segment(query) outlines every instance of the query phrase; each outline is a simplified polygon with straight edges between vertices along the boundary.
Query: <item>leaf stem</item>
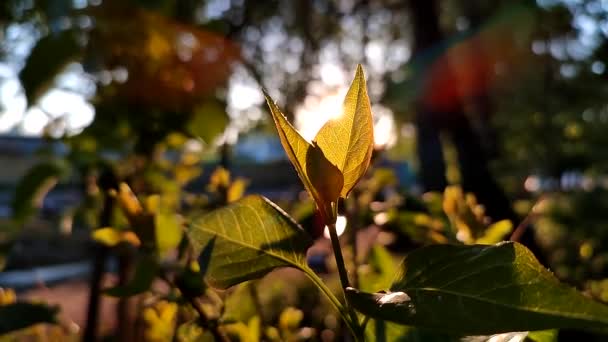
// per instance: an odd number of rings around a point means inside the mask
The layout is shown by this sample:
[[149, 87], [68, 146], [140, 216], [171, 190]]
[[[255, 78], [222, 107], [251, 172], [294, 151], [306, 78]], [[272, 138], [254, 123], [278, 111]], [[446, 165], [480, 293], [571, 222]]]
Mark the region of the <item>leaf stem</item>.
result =
[[343, 289], [350, 287], [350, 283], [348, 277], [343, 256], [342, 253], [338, 235], [337, 234], [335, 223], [327, 225], [329, 230], [332, 247], [336, 261], [337, 266], [341, 284]]
[[[307, 267], [302, 270], [309, 278], [321, 291], [326, 297], [338, 312], [347, 326], [356, 341], [361, 341], [361, 329], [358, 323], [358, 320], [352, 318], [354, 313], [350, 308], [348, 309], [343, 305], [333, 293], [326, 285], [323, 280], [319, 278], [317, 274], [309, 268]], [[354, 317], [356, 318], [356, 314]]]
[[346, 310], [348, 313], [351, 321], [358, 326], [358, 320], [357, 316], [352, 307], [349, 306], [344, 290], [351, 285], [350, 284], [340, 244], [336, 229], [335, 223], [328, 225], [328, 229], [330, 233], [330, 237], [338, 271], [342, 288], [342, 292], [345, 300]]

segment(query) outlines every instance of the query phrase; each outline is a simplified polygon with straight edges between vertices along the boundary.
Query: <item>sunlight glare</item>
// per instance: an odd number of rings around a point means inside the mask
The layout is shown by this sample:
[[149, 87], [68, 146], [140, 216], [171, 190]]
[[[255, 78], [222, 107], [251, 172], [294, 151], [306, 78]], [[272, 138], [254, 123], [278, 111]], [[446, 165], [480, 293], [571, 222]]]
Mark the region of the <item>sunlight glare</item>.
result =
[[[312, 141], [318, 132], [328, 120], [338, 118], [343, 112], [343, 100], [349, 88], [343, 87], [329, 92], [324, 96], [320, 96], [308, 95], [305, 99], [303, 104], [296, 109], [295, 120], [295, 125], [303, 137], [308, 141]], [[372, 110], [374, 117], [374, 143], [376, 147], [388, 148], [394, 145], [397, 137], [392, 111], [384, 106], [378, 105], [373, 105]]]
[[317, 133], [328, 120], [339, 117], [343, 111], [342, 107], [343, 101], [348, 89], [343, 87], [327, 93], [324, 97], [319, 98], [318, 96], [308, 95], [305, 100], [303, 105], [299, 106], [296, 110], [295, 117], [295, 123], [297, 128], [305, 139], [309, 141], [313, 140]]
[[[336, 232], [338, 236], [341, 236], [345, 231], [347, 223], [347, 220], [345, 216], [341, 215], [339, 215], [336, 220]], [[324, 237], [328, 239], [330, 239], [329, 227], [325, 226], [324, 233]]]

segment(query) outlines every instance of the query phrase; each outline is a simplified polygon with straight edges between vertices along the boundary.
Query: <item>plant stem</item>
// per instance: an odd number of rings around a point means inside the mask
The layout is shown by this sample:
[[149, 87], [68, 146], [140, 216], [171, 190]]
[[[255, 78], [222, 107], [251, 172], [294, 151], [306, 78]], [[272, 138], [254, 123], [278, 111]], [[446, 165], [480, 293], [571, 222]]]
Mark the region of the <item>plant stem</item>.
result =
[[199, 301], [194, 297], [188, 294], [187, 290], [184, 290], [179, 284], [179, 282], [172, 282], [166, 274], [161, 273], [160, 276], [169, 286], [177, 288], [185, 299], [188, 301], [197, 313], [199, 317], [199, 323], [202, 328], [208, 329], [213, 336], [216, 342], [230, 342], [230, 340], [220, 328], [216, 322], [212, 322], [208, 317]]
[[359, 196], [358, 191], [354, 191], [352, 198], [352, 205], [349, 211], [348, 222], [350, 222], [350, 227], [346, 230], [349, 234], [350, 242], [352, 245], [352, 256], [353, 268], [354, 270], [352, 274], [352, 286], [356, 288], [359, 286], [359, 276], [358, 271], [359, 271], [358, 248], [358, 241], [357, 237], [358, 233], [358, 228], [360, 225], [359, 212], [359, 208], [358, 204]]
[[207, 317], [202, 307], [196, 298], [188, 296], [186, 298], [198, 314], [200, 323], [202, 327], [209, 330], [214, 337], [215, 341], [224, 342], [230, 342], [230, 340], [217, 325], [216, 323], [212, 323]]
[[332, 247], [334, 254], [343, 291], [346, 287], [350, 287], [350, 283], [348, 277], [342, 253], [338, 235], [337, 234], [335, 223], [328, 225], [328, 229], [330, 233], [331, 243], [332, 243]]
[[[359, 331], [358, 319], [356, 314], [353, 309], [349, 305], [344, 291], [348, 287], [350, 287], [350, 283], [348, 277], [346, 268], [343, 257], [338, 235], [337, 234], [335, 223], [328, 225], [328, 228], [330, 235], [333, 250], [340, 279], [342, 287], [342, 291], [346, 307], [346, 311], [348, 312], [350, 319], [356, 326]], [[358, 338], [360, 336], [355, 334]]]
[[[317, 287], [324, 293], [326, 297], [338, 312], [347, 326], [356, 341], [361, 341], [362, 339], [361, 329], [358, 323], [356, 316], [352, 310], [352, 309], [345, 307], [337, 298], [333, 293], [317, 275], [309, 268], [301, 269]], [[353, 320], [353, 314], [355, 318]]]

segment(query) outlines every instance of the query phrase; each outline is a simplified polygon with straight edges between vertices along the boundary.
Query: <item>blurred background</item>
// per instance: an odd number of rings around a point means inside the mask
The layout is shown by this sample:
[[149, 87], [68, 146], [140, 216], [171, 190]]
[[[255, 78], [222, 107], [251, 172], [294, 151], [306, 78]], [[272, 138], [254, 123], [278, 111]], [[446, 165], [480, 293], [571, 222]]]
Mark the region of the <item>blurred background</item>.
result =
[[[180, 196], [200, 192], [213, 182], [214, 168], [221, 166], [242, 182], [243, 191], [263, 194], [277, 201], [293, 202], [300, 198], [301, 186], [282, 149], [261, 92], [265, 88], [306, 139], [312, 139], [325, 121], [341, 112], [342, 101], [358, 63], [364, 65], [375, 123], [375, 164], [394, 173], [393, 191], [418, 199], [428, 192], [443, 192], [447, 185], [460, 185], [465, 192], [473, 193], [493, 222], [506, 219], [521, 227], [521, 239], [561, 278], [608, 301], [608, 237], [608, 77], [608, 0], [526, 0], [522, 1], [406, 0], [1, 0], [0, 7], [0, 258], [6, 269], [0, 276], [0, 286], [30, 289], [39, 285], [88, 273], [91, 266], [80, 262], [91, 254], [88, 229], [103, 226], [103, 200], [94, 195], [126, 179], [135, 190], [154, 188]], [[172, 165], [171, 177], [165, 177], [168, 163]]]

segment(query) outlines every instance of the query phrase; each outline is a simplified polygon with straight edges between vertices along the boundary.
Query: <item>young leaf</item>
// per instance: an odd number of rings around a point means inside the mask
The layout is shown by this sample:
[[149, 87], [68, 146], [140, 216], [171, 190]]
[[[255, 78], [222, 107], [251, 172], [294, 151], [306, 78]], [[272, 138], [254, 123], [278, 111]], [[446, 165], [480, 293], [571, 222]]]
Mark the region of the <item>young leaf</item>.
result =
[[583, 296], [575, 290], [561, 283], [548, 271], [541, 266], [530, 251], [518, 243], [503, 243], [492, 246], [474, 245], [470, 246], [434, 245], [419, 249], [408, 255], [401, 266], [401, 274], [393, 285], [390, 293], [363, 293], [349, 287], [347, 293], [348, 301], [358, 310], [371, 317], [446, 332], [466, 334], [492, 334], [502, 332], [568, 328], [608, 331], [608, 307]]
[[343, 173], [344, 183], [340, 195], [345, 198], [365, 173], [369, 165], [373, 148], [373, 122], [370, 103], [367, 93], [365, 79], [361, 65], [359, 65], [354, 79], [346, 96], [343, 106], [343, 112], [339, 117], [331, 119], [322, 127], [315, 138], [316, 142], [330, 162], [335, 165]]
[[[306, 252], [312, 242], [302, 228], [277, 206], [264, 197], [252, 195], [200, 217], [193, 219], [188, 229], [188, 234], [196, 255], [205, 254], [201, 264], [205, 263], [207, 279], [211, 285], [221, 288], [227, 288], [242, 282], [258, 278], [278, 267], [293, 267], [303, 270], [307, 269], [306, 258]], [[213, 240], [213, 246], [210, 251], [208, 247]], [[201, 253], [205, 249], [207, 253]]]
[[313, 198], [324, 217], [326, 223], [330, 224], [335, 222], [337, 215], [337, 201], [341, 190], [343, 186], [344, 179], [340, 170], [327, 159], [322, 150], [315, 145], [307, 142], [288, 121], [269, 95], [264, 93], [279, 135], [283, 147], [306, 189]]

